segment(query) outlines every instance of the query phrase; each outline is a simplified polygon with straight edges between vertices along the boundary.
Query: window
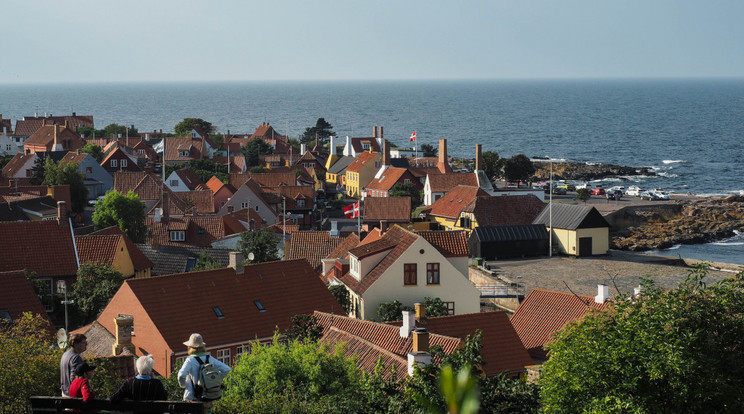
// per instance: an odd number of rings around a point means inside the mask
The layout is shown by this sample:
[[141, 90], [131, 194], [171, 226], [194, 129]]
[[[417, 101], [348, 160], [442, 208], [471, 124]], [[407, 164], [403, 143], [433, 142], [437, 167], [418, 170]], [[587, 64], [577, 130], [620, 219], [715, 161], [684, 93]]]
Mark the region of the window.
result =
[[216, 352], [218, 360], [229, 366], [231, 362], [231, 351], [228, 347], [228, 349], [218, 350]]
[[305, 206], [305, 200], [297, 200], [296, 202], [296, 206], [299, 208], [304, 208]]
[[179, 185], [179, 180], [173, 179], [175, 180], [170, 180], [170, 185], [171, 187], [175, 187]]
[[196, 265], [197, 259], [198, 258], [192, 257], [188, 258], [187, 259], [186, 264], [185, 271], [188, 272]]
[[138, 149], [138, 153], [142, 155], [146, 154], [145, 153], [145, 149]]
[[362, 148], [365, 150], [369, 150], [371, 145], [370, 144], [370, 143], [365, 142], [363, 143], [362, 144]]
[[427, 263], [427, 284], [440, 284], [440, 263]]
[[120, 164], [122, 168], [127, 167], [128, 164], [127, 159], [122, 159]]
[[448, 314], [450, 315], [454, 315], [455, 313], [455, 302], [444, 302], [446, 306]]
[[239, 361], [240, 356], [244, 354], [250, 354], [251, 352], [251, 345], [249, 344], [247, 345], [237, 346], [236, 351], [236, 356]]
[[176, 365], [177, 364], [185, 362], [186, 358], [185, 356], [183, 357], [177, 357], [175, 361]]
[[9, 310], [5, 309], [0, 309], [0, 320], [5, 320], [12, 323], [13, 321], [13, 319], [11, 315], [10, 314]]
[[407, 183], [411, 183], [411, 180], [409, 178], [405, 178], [404, 181], [404, 183], [409, 184]]
[[472, 226], [472, 222], [470, 218], [471, 217], [463, 216], [460, 219], [460, 227], [465, 228], [471, 228]]
[[170, 231], [170, 241], [185, 241], [185, 231]]
[[255, 299], [254, 304], [260, 312], [265, 312], [266, 310], [266, 309], [263, 304], [262, 304], [260, 300], [256, 300]]
[[[215, 314], [218, 318], [218, 319], [222, 319], [224, 318], [224, 314], [218, 306], [216, 306], [212, 308]], [[219, 355], [219, 352], [218, 353]]]
[[86, 167], [86, 174], [91, 174], [92, 172], [92, 167]]
[[242, 202], [241, 205], [241, 209], [244, 209], [249, 208], [249, 202]]
[[117, 159], [112, 159], [110, 162], [110, 166], [115, 168], [116, 167], [118, 166], [117, 161]]
[[189, 150], [180, 150], [179, 153], [179, 157], [189, 157]]
[[255, 211], [258, 212], [259, 212], [259, 207], [257, 204], [255, 207]]
[[10, 151], [12, 147], [11, 148], [11, 144], [7, 144], [6, 146], [6, 150], [9, 151]]
[[417, 264], [413, 263], [414, 264], [404, 264], [404, 285], [417, 285]]

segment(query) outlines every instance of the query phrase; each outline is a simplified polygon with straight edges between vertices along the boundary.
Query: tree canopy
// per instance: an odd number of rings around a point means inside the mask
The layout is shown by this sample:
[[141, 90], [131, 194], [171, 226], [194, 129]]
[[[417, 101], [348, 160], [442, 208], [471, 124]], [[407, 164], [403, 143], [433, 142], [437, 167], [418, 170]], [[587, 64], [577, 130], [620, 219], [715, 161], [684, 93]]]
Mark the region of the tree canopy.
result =
[[271, 261], [275, 261], [280, 259], [277, 246], [279, 240], [277, 236], [267, 230], [261, 229], [257, 230], [247, 231], [241, 233], [241, 238], [237, 248], [242, 252], [243, 258], [247, 263], [249, 257], [249, 253], [253, 253], [254, 258], [250, 263], [261, 263]]
[[311, 143], [315, 141], [317, 135], [319, 143], [323, 144], [327, 142], [330, 136], [335, 136], [336, 134], [332, 130], [334, 127], [323, 118], [318, 118], [315, 126], [306, 128], [304, 133], [300, 137], [300, 141], [303, 143]]
[[707, 266], [689, 271], [687, 279], [674, 290], [662, 291], [648, 279], [644, 280], [640, 296], [621, 295], [615, 298], [614, 306], [602, 312], [591, 312], [584, 318], [568, 325], [556, 334], [555, 341], [548, 345], [550, 359], [545, 363], [540, 383], [543, 404], [547, 413], [601, 412], [654, 413], [704, 412], [744, 412], [744, 396], [741, 392], [744, 381], [744, 349], [741, 345], [744, 329], [744, 272], [711, 285], [706, 284]]
[[79, 127], [76, 132], [83, 137], [90, 138], [95, 137], [104, 138], [115, 137], [121, 134], [122, 137], [139, 137], [139, 133], [137, 129], [133, 127], [128, 127], [114, 123], [112, 123], [103, 128], [104, 129], [97, 130], [93, 127]]
[[118, 226], [134, 243], [144, 243], [147, 230], [145, 223], [146, 212], [145, 211], [145, 205], [136, 194], [131, 191], [126, 195], [123, 195], [117, 191], [113, 190], [107, 193], [104, 198], [98, 201], [95, 206], [95, 210], [93, 214], [93, 222], [96, 228], [100, 229], [111, 226]]
[[206, 134], [216, 134], [216, 129], [211, 123], [200, 118], [184, 118], [183, 120], [174, 126], [174, 131], [176, 135], [181, 137], [185, 136], [190, 133], [193, 129], [197, 129], [202, 132]]
[[421, 144], [419, 148], [423, 153], [422, 157], [436, 157], [438, 153], [437, 149], [434, 145], [430, 144]]
[[411, 182], [399, 182], [394, 184], [390, 192], [390, 197], [410, 197], [412, 204], [418, 204], [420, 201], [420, 190]]
[[491, 151], [486, 151], [482, 153], [481, 158], [484, 164], [482, 167], [485, 173], [489, 179], [499, 178], [502, 174], [504, 160], [499, 157], [498, 153]]
[[81, 313], [83, 319], [81, 324], [86, 324], [92, 322], [97, 316], [99, 312], [103, 310], [113, 296], [120, 287], [124, 279], [123, 275], [115, 269], [109, 266], [96, 264], [88, 262], [80, 265], [77, 274], [77, 279], [72, 287], [71, 298], [75, 301], [74, 305]]
[[192, 269], [190, 269], [191, 272], [205, 270], [221, 268], [224, 266], [220, 263], [213, 257], [206, 252], [202, 252], [198, 258], [196, 263]]
[[249, 141], [246, 145], [241, 148], [242, 152], [245, 157], [247, 166], [252, 167], [257, 166], [261, 166], [260, 155], [267, 155], [273, 153], [273, 148], [261, 138], [257, 137]]
[[104, 156], [103, 149], [99, 146], [89, 141], [81, 150], [81, 152], [89, 154], [99, 163], [103, 160]]
[[531, 160], [523, 154], [519, 154], [505, 160], [503, 169], [505, 178], [509, 181], [520, 181], [522, 180], [527, 181], [534, 175], [535, 169]]
[[590, 191], [586, 188], [580, 188], [576, 190], [575, 198], [580, 201], [586, 202], [591, 196], [591, 195]]
[[45, 173], [44, 180], [42, 184], [47, 185], [70, 185], [71, 203], [70, 209], [75, 213], [82, 213], [87, 203], [88, 190], [85, 184], [85, 174], [78, 172], [78, 163], [65, 163], [60, 165], [47, 157], [45, 165]]

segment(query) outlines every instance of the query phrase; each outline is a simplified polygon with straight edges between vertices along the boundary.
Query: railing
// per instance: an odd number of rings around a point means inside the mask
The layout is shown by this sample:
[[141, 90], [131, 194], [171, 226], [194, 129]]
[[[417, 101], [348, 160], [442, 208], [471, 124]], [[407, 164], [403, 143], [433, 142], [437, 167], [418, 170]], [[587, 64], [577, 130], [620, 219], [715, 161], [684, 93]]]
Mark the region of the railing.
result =
[[514, 288], [511, 292], [508, 286], [500, 286], [476, 286], [480, 291], [480, 296], [483, 298], [503, 298], [514, 297], [517, 292]]
[[143, 412], [158, 412], [174, 414], [203, 414], [203, 404], [199, 402], [169, 401], [138, 401], [124, 400], [116, 404], [112, 404], [109, 400], [97, 399], [87, 402], [83, 402], [81, 398], [60, 397], [46, 396], [32, 396], [30, 400], [32, 408], [32, 413], [36, 414], [47, 413], [56, 413], [61, 414], [70, 409], [75, 409], [82, 413], [92, 413], [104, 410], [109, 413], [114, 414], [121, 414]]

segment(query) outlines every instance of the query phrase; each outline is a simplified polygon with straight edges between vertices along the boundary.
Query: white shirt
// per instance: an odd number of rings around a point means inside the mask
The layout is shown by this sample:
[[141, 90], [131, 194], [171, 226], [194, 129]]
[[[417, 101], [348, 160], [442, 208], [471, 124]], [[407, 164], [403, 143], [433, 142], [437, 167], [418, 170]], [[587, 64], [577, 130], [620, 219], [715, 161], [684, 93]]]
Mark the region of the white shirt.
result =
[[206, 358], [209, 355], [209, 362], [217, 369], [221, 372], [223, 377], [227, 375], [232, 368], [206, 353], [197, 353], [189, 356], [184, 362], [178, 374], [178, 382], [181, 387], [185, 389], [183, 399], [184, 401], [193, 400], [198, 400], [194, 393], [194, 385], [198, 382], [200, 365], [196, 359], [197, 355], [201, 359], [202, 363], [207, 363]]

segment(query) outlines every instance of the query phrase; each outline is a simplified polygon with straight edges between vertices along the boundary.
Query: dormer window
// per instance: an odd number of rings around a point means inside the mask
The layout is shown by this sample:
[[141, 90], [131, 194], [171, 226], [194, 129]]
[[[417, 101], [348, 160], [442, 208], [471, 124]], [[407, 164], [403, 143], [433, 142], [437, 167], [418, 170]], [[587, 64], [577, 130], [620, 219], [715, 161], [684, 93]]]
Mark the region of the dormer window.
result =
[[170, 241], [185, 241], [185, 231], [181, 230], [177, 231], [170, 231]]
[[371, 145], [369, 144], [371, 143], [365, 142], [363, 143], [362, 144], [362, 148], [365, 150], [369, 150]]
[[189, 150], [180, 150], [179, 153], [179, 157], [189, 157]]
[[304, 208], [305, 206], [305, 200], [297, 200], [296, 202], [296, 206], [299, 208]]
[[349, 258], [349, 266], [350, 274], [358, 280], [360, 280], [361, 265], [360, 260], [352, 255], [350, 255]]

